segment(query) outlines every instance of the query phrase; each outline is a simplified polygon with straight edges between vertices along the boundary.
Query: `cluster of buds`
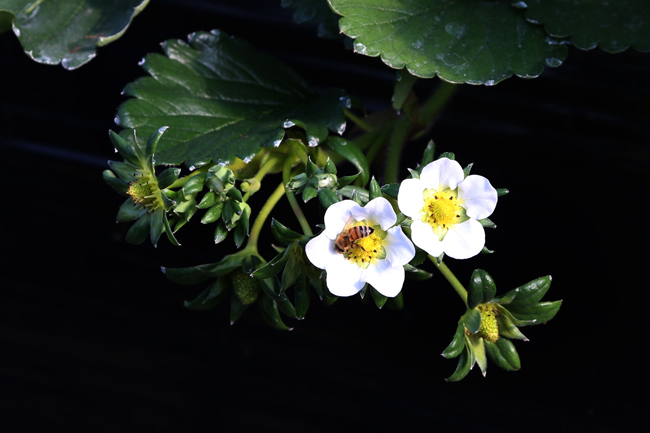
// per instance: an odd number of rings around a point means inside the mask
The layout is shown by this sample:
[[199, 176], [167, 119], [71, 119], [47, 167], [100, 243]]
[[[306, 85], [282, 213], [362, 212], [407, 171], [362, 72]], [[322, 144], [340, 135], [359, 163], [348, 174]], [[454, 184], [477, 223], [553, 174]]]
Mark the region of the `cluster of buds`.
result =
[[291, 179], [287, 186], [287, 188], [295, 193], [302, 193], [302, 198], [305, 203], [318, 195], [318, 190], [325, 189], [334, 191], [348, 185], [356, 179], [359, 175], [348, 176], [337, 179], [337, 170], [335, 165], [329, 158], [325, 164], [324, 168], [320, 168], [310, 160], [308, 160], [305, 168], [305, 172], [299, 174]]

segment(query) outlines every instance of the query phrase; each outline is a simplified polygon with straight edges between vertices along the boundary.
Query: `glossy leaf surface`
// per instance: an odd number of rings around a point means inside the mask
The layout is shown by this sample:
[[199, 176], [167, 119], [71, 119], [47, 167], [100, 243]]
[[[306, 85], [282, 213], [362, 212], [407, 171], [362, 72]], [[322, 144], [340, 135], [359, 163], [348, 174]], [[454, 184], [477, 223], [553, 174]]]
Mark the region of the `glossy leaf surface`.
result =
[[569, 38], [572, 44], [579, 48], [586, 50], [592, 49], [598, 46], [607, 52], [614, 53], [623, 51], [631, 47], [643, 52], [650, 52], [650, 3], [646, 0], [625, 0], [605, 1], [579, 0], [575, 1], [557, 0], [528, 0], [525, 15], [529, 21], [543, 24], [544, 28], [550, 35], [560, 38]]
[[278, 146], [284, 137], [285, 129], [295, 125], [304, 128], [310, 145], [316, 146], [327, 138], [328, 130], [341, 132], [346, 121], [341, 108], [350, 104], [342, 90], [332, 89], [320, 95], [315, 94], [293, 70], [269, 56], [257, 52], [246, 42], [215, 30], [210, 33], [191, 33], [188, 43], [181, 40], [169, 40], [162, 44], [165, 55], [149, 54], [141, 65], [150, 75], [127, 85], [124, 93], [134, 98], [125, 102], [118, 111], [116, 120], [121, 127], [130, 128], [120, 133], [125, 138], [131, 136], [131, 129], [135, 128], [140, 136], [149, 134], [162, 125], [170, 127], [157, 145], [156, 163], [175, 165], [185, 162], [189, 166], [200, 166], [212, 161], [223, 165], [233, 162], [236, 156], [247, 162], [263, 147]]
[[524, 16], [524, 11], [511, 6], [511, 2], [468, 0], [413, 0], [396, 2], [392, 0], [328, 0], [336, 12], [343, 16], [339, 23], [342, 32], [355, 39], [355, 51], [370, 56], [380, 56], [384, 63], [393, 68], [400, 69], [406, 67], [411, 74], [425, 78], [437, 76], [449, 82], [492, 85], [514, 74], [523, 77], [537, 77], [543, 70], [544, 66], [559, 66], [567, 55], [567, 48], [544, 32], [542, 27], [528, 22]]
[[0, 5], [0, 12], [7, 12], [13, 15], [14, 32], [28, 55], [37, 62], [48, 64], [60, 64], [67, 69], [75, 69], [91, 60], [96, 54], [96, 48], [105, 45], [121, 37], [135, 16], [146, 7], [150, 0], [119, 0], [103, 1], [81, 0], [53, 0], [37, 2], [33, 0], [9, 0]]

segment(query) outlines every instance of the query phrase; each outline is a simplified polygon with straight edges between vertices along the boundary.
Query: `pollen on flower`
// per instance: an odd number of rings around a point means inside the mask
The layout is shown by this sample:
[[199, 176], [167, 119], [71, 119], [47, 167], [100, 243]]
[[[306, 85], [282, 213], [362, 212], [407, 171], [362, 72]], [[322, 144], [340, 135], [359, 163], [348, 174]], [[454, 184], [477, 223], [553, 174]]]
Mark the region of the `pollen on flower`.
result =
[[482, 304], [478, 306], [478, 308], [481, 315], [481, 323], [477, 335], [487, 341], [493, 343], [499, 339], [499, 333], [497, 319], [498, 312], [495, 306], [491, 304]]
[[377, 260], [385, 259], [386, 253], [383, 243], [383, 238], [381, 229], [377, 226], [372, 234], [366, 237], [354, 241], [347, 252], [345, 254], [345, 258], [358, 265], [359, 267], [366, 268], [371, 264], [376, 264]]
[[127, 190], [127, 194], [130, 196], [134, 203], [141, 205], [149, 209], [154, 209], [160, 206], [158, 195], [161, 191], [158, 189], [157, 180], [147, 173], [142, 173], [138, 179], [132, 182]]
[[424, 198], [424, 206], [420, 212], [421, 220], [431, 226], [435, 233], [439, 235], [441, 240], [447, 232], [450, 227], [467, 219], [465, 211], [458, 203], [457, 192], [448, 189], [440, 191], [433, 189], [427, 189], [423, 191]]

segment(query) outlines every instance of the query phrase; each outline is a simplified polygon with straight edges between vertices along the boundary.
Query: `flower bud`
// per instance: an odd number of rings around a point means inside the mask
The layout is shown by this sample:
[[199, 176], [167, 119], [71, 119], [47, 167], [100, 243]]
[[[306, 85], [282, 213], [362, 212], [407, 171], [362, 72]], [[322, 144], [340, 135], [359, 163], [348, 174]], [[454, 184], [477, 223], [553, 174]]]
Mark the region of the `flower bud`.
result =
[[495, 343], [499, 338], [499, 330], [496, 316], [498, 315], [496, 307], [492, 304], [482, 304], [478, 306], [481, 317], [481, 322], [480, 327], [477, 333], [477, 336], [483, 338], [486, 342]]

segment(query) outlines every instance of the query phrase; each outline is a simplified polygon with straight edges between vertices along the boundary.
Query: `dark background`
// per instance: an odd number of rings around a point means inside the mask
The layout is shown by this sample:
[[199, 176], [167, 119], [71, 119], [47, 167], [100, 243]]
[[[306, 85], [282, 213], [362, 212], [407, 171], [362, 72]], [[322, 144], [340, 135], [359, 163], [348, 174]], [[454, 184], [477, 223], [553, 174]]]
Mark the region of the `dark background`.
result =
[[[265, 325], [255, 305], [231, 328], [226, 304], [206, 313], [186, 310], [182, 301], [195, 297], [204, 286], [178, 286], [167, 281], [158, 268], [213, 263], [232, 250], [232, 239], [215, 248], [211, 241], [212, 227], [188, 227], [177, 234], [184, 247], [174, 248], [163, 238], [158, 247], [128, 245], [124, 239], [128, 224], [115, 224], [115, 213], [123, 200], [101, 181], [107, 159], [117, 159], [107, 135], [126, 84], [145, 74], [136, 64], [147, 52], [160, 52], [158, 42], [216, 28], [249, 41], [299, 70], [316, 88], [341, 87], [362, 99], [372, 112], [389, 106], [395, 72], [377, 60], [345, 51], [340, 42], [316, 39], [314, 27], [296, 25], [277, 2], [214, 2], [152, 1], [121, 39], [99, 50], [98, 57], [76, 71], [31, 62], [12, 33], [1, 34], [2, 90], [0, 97], [0, 136], [2, 195], [2, 252], [0, 286], [0, 432], [16, 432], [58, 427], [74, 431], [374, 431], [378, 432], [438, 430], [504, 432], [541, 431], [639, 431], [645, 404], [640, 395], [645, 381], [648, 289], [645, 274], [647, 231], [645, 219], [650, 130], [648, 120], [650, 57], [632, 50], [612, 56], [597, 49], [585, 53], [570, 47], [566, 63], [534, 80], [511, 78], [493, 87], [463, 85], [430, 134], [405, 152], [402, 168], [415, 165], [428, 138], [434, 138], [439, 151], [453, 151], [462, 165], [475, 162], [473, 172], [488, 177], [493, 185], [510, 189], [491, 218], [500, 227], [486, 236], [493, 255], [447, 263], [463, 283], [477, 266], [490, 271], [502, 293], [541, 275], [552, 274], [554, 284], [544, 300], [565, 300], [558, 316], [547, 324], [522, 329], [531, 341], [515, 343], [523, 362], [520, 372], [506, 372], [491, 364], [486, 379], [475, 369], [460, 383], [445, 383], [457, 364], [439, 355], [450, 341], [464, 307], [442, 276], [406, 287], [403, 311], [380, 310], [354, 296], [324, 308], [314, 296], [306, 321], [290, 322], [293, 332], [275, 331]], [[417, 90], [424, 96], [437, 86], [436, 79], [420, 82]], [[297, 222], [285, 212], [280, 220], [297, 229]], [[270, 260], [272, 251], [265, 245], [262, 253]], [[263, 185], [272, 189], [279, 178]]]

